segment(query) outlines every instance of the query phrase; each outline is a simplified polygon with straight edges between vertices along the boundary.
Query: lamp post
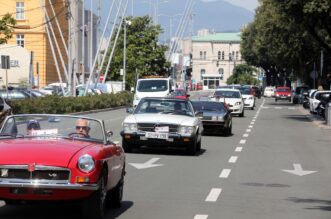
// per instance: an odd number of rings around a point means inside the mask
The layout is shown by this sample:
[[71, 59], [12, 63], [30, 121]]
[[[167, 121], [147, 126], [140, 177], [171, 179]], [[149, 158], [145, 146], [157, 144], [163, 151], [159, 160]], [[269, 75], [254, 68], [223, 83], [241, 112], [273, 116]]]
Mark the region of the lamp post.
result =
[[124, 27], [124, 40], [123, 45], [124, 43], [123, 48], [123, 74], [122, 91], [126, 90], [125, 89], [125, 87], [126, 79], [125, 81], [126, 75], [126, 45], [127, 25], [131, 25], [131, 21], [125, 19], [123, 23]]

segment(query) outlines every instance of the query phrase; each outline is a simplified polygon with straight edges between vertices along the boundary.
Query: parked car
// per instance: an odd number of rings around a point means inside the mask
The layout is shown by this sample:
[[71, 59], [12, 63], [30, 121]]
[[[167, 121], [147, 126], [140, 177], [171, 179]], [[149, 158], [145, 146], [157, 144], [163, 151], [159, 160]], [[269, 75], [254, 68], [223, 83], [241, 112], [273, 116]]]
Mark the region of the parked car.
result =
[[269, 87], [265, 87], [264, 92], [264, 97], [274, 97], [275, 95], [275, 87], [271, 86], [267, 86]]
[[230, 136], [232, 133], [232, 118], [231, 113], [228, 109], [224, 104], [225, 103], [210, 101], [192, 101], [193, 106], [195, 111], [202, 112], [203, 114], [201, 118], [202, 120], [203, 125], [204, 133], [222, 133], [226, 136]]
[[8, 96], [7, 94], [7, 90], [0, 90], [0, 96], [5, 99], [10, 100], [18, 100], [27, 99], [31, 98], [31, 95], [30, 95], [24, 91], [22, 90], [14, 89], [10, 89], [12, 90], [8, 90]]
[[243, 87], [239, 88], [239, 89], [242, 95], [242, 97], [244, 101], [244, 107], [246, 108], [250, 108], [248, 109], [254, 110], [255, 104], [255, 98], [254, 94], [255, 92], [252, 88], [248, 87]]
[[232, 114], [236, 114], [243, 118], [244, 114], [244, 102], [241, 94], [239, 90], [235, 89], [230, 89], [226, 88], [228, 89], [216, 89], [212, 96], [212, 101], [216, 101], [225, 103], [227, 107], [228, 107]]
[[286, 100], [290, 102], [291, 102], [291, 96], [292, 96], [290, 87], [277, 87], [275, 93], [275, 101], [277, 102], [279, 100]]
[[144, 97], [139, 103], [135, 109], [128, 109], [128, 112], [133, 113], [124, 119], [123, 125], [123, 129], [121, 132], [123, 149], [127, 152], [132, 152], [132, 148], [139, 148], [142, 146], [157, 147], [172, 147], [185, 148], [188, 154], [195, 155], [201, 148], [201, 138], [203, 127], [201, 120], [196, 114], [190, 101], [180, 99], [170, 98]]
[[303, 93], [308, 93], [309, 87], [307, 86], [300, 86], [296, 87], [296, 88], [293, 93], [292, 102], [294, 104], [302, 104], [304, 97]]
[[310, 112], [313, 113], [317, 113], [316, 109], [319, 104], [321, 99], [324, 98], [328, 98], [328, 94], [329, 96], [331, 93], [330, 89], [325, 91], [316, 91], [311, 94], [310, 102], [309, 106], [310, 104]]
[[0, 200], [4, 200], [8, 204], [24, 203], [31, 201], [60, 201], [75, 200], [81, 203], [84, 218], [102, 218], [106, 207], [111, 205], [117, 207], [121, 205], [125, 171], [125, 156], [122, 147], [111, 141], [111, 132], [106, 132], [103, 121], [86, 117], [62, 115], [30, 114], [24, 115], [14, 115], [7, 117], [0, 131]]
[[188, 99], [190, 96], [185, 89], [178, 88], [177, 90], [176, 88], [174, 92], [175, 98], [184, 99]]

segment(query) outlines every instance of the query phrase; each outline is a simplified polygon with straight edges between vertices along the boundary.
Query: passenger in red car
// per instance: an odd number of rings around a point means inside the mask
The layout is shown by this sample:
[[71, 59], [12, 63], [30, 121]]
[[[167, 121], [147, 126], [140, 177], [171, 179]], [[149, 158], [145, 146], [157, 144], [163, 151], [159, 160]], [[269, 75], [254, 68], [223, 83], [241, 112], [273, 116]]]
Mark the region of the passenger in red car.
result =
[[76, 133], [82, 137], [88, 138], [90, 137], [89, 134], [90, 129], [89, 122], [88, 120], [84, 119], [78, 119], [76, 122]]

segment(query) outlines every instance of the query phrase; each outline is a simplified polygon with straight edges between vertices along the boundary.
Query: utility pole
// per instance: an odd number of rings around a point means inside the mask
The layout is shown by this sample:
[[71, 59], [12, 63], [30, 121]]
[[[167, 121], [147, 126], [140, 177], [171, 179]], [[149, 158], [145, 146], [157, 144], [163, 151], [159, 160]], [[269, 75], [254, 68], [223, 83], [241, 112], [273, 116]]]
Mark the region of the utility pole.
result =
[[124, 24], [123, 22], [124, 28], [124, 38], [123, 53], [123, 76], [122, 91], [126, 90], [125, 89], [125, 84], [126, 80], [125, 82], [126, 72], [126, 37], [127, 21], [125, 17], [124, 20]]

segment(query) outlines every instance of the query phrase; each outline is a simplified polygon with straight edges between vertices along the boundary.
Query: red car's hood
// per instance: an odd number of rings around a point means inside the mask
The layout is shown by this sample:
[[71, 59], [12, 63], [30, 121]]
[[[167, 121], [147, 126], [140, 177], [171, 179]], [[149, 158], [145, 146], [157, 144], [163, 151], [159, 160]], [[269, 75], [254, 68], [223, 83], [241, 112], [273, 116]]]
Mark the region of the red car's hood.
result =
[[74, 155], [83, 148], [92, 144], [91, 142], [75, 141], [71, 140], [57, 139], [46, 139], [48, 140], [40, 139], [8, 139], [0, 141], [0, 165], [19, 165], [30, 164], [35, 163], [36, 165], [59, 166], [64, 167], [68, 166], [69, 162]]

